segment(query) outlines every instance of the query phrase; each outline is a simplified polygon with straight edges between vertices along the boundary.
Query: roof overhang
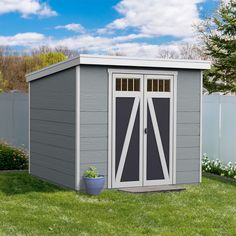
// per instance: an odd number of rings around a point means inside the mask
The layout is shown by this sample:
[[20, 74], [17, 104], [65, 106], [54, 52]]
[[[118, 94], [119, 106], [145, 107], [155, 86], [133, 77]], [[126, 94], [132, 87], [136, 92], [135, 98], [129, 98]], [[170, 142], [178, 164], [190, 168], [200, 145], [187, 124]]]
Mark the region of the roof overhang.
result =
[[211, 61], [193, 60], [182, 60], [168, 59], [146, 58], [123, 57], [117, 56], [108, 56], [92, 55], [82, 54], [77, 57], [57, 63], [26, 75], [27, 82], [44, 77], [57, 72], [76, 66], [81, 65], [91, 65], [112, 66], [135, 67], [163, 68], [188, 69], [194, 69], [203, 70], [210, 69], [211, 65]]

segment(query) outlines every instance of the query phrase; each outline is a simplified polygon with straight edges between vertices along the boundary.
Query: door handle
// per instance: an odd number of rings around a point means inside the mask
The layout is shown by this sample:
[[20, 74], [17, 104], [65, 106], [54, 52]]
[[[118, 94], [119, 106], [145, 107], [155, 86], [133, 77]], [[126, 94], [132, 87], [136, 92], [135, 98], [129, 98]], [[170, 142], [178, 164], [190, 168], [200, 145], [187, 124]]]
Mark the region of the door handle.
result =
[[147, 134], [147, 128], [145, 128], [144, 131], [145, 134]]

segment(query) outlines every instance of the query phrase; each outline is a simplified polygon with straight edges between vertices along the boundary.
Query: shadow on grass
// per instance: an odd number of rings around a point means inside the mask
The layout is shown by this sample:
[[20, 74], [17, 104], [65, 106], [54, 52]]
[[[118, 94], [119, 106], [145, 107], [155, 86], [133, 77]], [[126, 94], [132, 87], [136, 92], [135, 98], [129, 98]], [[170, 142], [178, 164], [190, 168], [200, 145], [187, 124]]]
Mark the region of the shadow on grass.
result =
[[27, 171], [20, 171], [18, 172], [0, 172], [0, 192], [4, 193], [8, 195], [21, 194], [32, 192], [52, 192], [65, 191], [67, 190], [52, 184], [44, 181], [30, 175], [29, 175]]
[[209, 173], [203, 172], [202, 176], [203, 174], [203, 176], [213, 180], [216, 180], [223, 183], [231, 185], [236, 186], [236, 180], [232, 178], [221, 176]]
[[[3, 172], [0, 171], [0, 172], [0, 194], [1, 192], [7, 195], [22, 194], [32, 192], [43, 192], [47, 193], [52, 192], [60, 192], [67, 191], [69, 190], [58, 186], [39, 179], [30, 175], [29, 175], [27, 171]], [[236, 186], [236, 180], [224, 177], [211, 174], [207, 173], [203, 173], [203, 176], [213, 180], [216, 180], [226, 184]], [[86, 195], [83, 191], [79, 194]]]

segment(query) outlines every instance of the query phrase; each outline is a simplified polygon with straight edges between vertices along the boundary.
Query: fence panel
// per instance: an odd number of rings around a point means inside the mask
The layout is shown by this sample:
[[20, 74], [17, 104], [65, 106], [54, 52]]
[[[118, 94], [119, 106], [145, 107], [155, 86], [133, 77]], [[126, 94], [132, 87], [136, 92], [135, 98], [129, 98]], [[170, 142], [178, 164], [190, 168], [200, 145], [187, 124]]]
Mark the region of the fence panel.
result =
[[219, 159], [225, 163], [232, 162], [236, 162], [236, 96], [229, 96], [211, 95], [209, 96], [203, 96], [202, 115], [203, 115], [202, 126], [202, 147], [203, 153], [207, 153], [211, 159]]
[[[203, 153], [207, 153], [211, 159], [219, 159], [226, 163], [230, 161], [232, 162], [236, 162], [236, 96], [225, 96], [214, 95], [210, 96], [203, 96], [202, 113], [202, 147]], [[20, 93], [0, 93], [0, 139], [18, 147], [28, 149], [28, 95]]]
[[0, 93], [0, 140], [21, 148], [28, 149], [28, 95], [21, 93]]

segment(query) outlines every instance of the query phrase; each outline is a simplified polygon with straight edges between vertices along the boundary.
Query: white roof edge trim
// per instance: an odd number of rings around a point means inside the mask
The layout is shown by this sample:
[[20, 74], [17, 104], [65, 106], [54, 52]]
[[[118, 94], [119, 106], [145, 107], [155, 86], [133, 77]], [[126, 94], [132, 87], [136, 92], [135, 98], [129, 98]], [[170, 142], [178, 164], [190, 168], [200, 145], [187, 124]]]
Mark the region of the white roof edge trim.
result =
[[203, 60], [194, 60], [188, 59], [190, 60], [184, 59], [171, 59], [157, 58], [139, 57], [135, 57], [117, 56], [112, 56], [89, 54], [80, 54], [80, 56], [78, 57], [85, 58], [90, 58], [107, 59], [121, 59], [125, 60], [146, 61], [163, 61], [184, 62], [191, 62], [189, 63], [195, 62], [204, 63], [208, 63], [211, 61]]
[[33, 72], [28, 74], [26, 74], [26, 81], [29, 82], [33, 80], [38, 79], [45, 76], [61, 71], [80, 64], [80, 57], [76, 57], [71, 59], [65, 60], [60, 62], [49, 66], [39, 70]]
[[191, 60], [169, 59], [147, 58], [124, 57], [116, 56], [104, 56], [98, 55], [80, 54], [80, 56], [67, 60], [58, 63], [44, 68], [26, 75], [27, 82], [61, 71], [78, 65], [97, 65], [118, 66], [122, 66], [143, 67], [166, 68], [193, 69], [197, 69], [201, 70], [210, 69], [211, 65], [211, 61]]

